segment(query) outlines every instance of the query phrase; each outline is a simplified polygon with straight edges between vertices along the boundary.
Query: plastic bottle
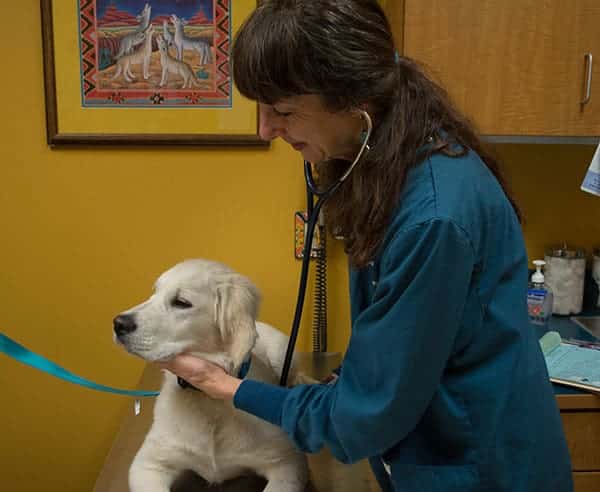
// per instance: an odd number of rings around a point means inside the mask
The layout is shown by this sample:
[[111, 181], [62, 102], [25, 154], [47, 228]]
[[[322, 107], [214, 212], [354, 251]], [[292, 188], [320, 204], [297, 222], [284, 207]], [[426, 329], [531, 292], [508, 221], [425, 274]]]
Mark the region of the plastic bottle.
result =
[[533, 324], [547, 326], [552, 313], [553, 303], [553, 294], [551, 290], [545, 283], [545, 279], [541, 269], [547, 263], [543, 260], [534, 260], [533, 263], [536, 267], [536, 271], [532, 274], [527, 295], [528, 311], [530, 320]]

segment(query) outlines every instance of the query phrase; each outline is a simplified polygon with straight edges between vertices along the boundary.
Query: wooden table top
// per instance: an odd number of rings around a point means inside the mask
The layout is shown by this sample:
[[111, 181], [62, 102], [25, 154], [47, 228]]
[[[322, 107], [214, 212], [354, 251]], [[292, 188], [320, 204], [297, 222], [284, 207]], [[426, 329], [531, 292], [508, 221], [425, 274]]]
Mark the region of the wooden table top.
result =
[[[151, 397], [141, 400], [141, 414], [135, 417], [132, 402], [131, 411], [125, 418], [97, 480], [93, 492], [129, 492], [127, 481], [129, 467], [134, 457], [151, 425], [154, 401]], [[345, 465], [335, 460], [326, 449], [318, 453], [308, 455], [311, 479], [306, 492], [376, 492], [380, 490], [372, 473], [368, 462], [364, 461], [351, 465]], [[172, 492], [246, 492], [263, 491], [266, 481], [259, 477], [245, 477], [217, 486], [208, 487], [207, 483], [191, 472], [182, 476], [172, 487]], [[324, 378], [340, 363], [340, 354], [299, 354], [296, 358], [303, 371], [318, 379]], [[162, 379], [159, 369], [149, 364], [145, 369], [138, 385], [138, 389], [151, 389], [159, 387]]]

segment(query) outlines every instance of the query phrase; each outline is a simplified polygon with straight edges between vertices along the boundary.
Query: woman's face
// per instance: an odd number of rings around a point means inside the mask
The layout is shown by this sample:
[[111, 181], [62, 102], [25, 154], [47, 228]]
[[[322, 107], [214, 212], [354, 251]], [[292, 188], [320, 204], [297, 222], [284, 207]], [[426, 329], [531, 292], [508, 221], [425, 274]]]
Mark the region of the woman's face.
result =
[[280, 137], [301, 153], [304, 159], [314, 163], [334, 158], [343, 158], [351, 161], [361, 147], [360, 135], [365, 126], [357, 111], [345, 111], [333, 113], [326, 110], [318, 95], [303, 95], [283, 99], [272, 105], [259, 104], [260, 119], [259, 132], [261, 139], [270, 140]]

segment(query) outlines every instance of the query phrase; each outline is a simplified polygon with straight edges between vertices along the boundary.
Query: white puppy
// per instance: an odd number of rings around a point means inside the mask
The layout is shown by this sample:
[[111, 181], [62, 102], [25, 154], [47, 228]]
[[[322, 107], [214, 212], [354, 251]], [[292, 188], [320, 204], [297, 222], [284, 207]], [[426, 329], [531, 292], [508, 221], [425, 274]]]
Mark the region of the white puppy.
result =
[[[156, 282], [154, 293], [147, 301], [120, 314], [114, 320], [115, 340], [129, 352], [149, 361], [164, 360], [184, 352], [212, 361], [225, 369], [228, 373], [237, 375], [251, 364], [245, 377], [277, 384], [283, 363], [288, 337], [268, 325], [255, 321], [259, 302], [259, 292], [249, 280], [221, 264], [203, 260], [186, 260], [162, 274]], [[302, 492], [309, 478], [306, 458], [293, 444], [281, 429], [235, 408], [232, 404], [210, 398], [198, 390], [182, 388], [174, 375], [165, 371], [163, 386], [155, 404], [153, 424], [130, 468], [129, 481], [131, 492], [168, 492], [172, 483], [185, 470], [192, 470], [210, 483], [218, 483], [252, 472], [268, 480], [265, 492]], [[302, 380], [292, 368], [289, 379], [293, 383]]]

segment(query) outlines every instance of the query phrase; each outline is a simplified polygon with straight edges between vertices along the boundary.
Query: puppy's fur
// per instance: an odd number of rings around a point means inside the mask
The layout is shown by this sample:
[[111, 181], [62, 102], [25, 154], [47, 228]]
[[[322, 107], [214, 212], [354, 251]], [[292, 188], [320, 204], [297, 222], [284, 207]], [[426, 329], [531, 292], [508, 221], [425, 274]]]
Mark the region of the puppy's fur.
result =
[[[156, 282], [154, 294], [146, 301], [115, 317], [115, 340], [129, 352], [149, 361], [165, 360], [184, 352], [212, 361], [225, 369], [228, 373], [236, 375], [247, 357], [252, 358], [248, 378], [277, 384], [287, 344], [287, 336], [267, 324], [255, 322], [260, 295], [250, 281], [222, 264], [203, 260], [186, 260], [162, 274]], [[267, 478], [267, 492], [302, 492], [308, 480], [307, 458], [298, 451], [281, 429], [235, 408], [229, 403], [212, 399], [200, 391], [180, 388], [175, 376], [165, 371], [163, 385], [155, 406], [153, 424], [130, 468], [129, 481], [131, 492], [168, 492], [171, 485], [184, 470], [193, 470], [210, 483], [218, 483], [251, 472]], [[292, 383], [304, 381], [292, 367], [289, 378]]]

